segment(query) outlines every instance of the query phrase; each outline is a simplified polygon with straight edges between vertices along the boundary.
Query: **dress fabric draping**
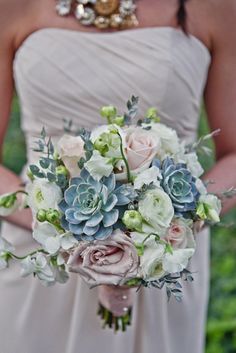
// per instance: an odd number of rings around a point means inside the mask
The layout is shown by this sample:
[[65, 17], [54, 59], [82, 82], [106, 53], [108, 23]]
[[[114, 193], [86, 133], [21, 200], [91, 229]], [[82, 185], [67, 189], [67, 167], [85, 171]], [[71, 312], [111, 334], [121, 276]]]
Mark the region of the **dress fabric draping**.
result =
[[[43, 127], [55, 138], [62, 133], [63, 119], [72, 119], [75, 126], [91, 128], [104, 122], [99, 115], [99, 108], [104, 105], [112, 104], [118, 107], [121, 114], [125, 109], [125, 103], [132, 94], [140, 97], [140, 117], [150, 105], [157, 107], [163, 123], [176, 129], [180, 137], [190, 142], [196, 139], [202, 95], [205, 85], [211, 56], [203, 43], [193, 36], [187, 36], [180, 30], [169, 27], [138, 29], [112, 33], [90, 33], [50, 28], [38, 30], [30, 35], [23, 43], [16, 54], [14, 62], [14, 72], [17, 90], [21, 104], [22, 126], [27, 141], [28, 163], [34, 161], [33, 143]], [[32, 277], [21, 280], [19, 274], [20, 270], [17, 264], [13, 264], [11, 268], [0, 272], [0, 349], [1, 353], [183, 353], [204, 353], [204, 328], [208, 295], [209, 266], [208, 261], [209, 245], [208, 232], [205, 230], [197, 236], [197, 250], [190, 267], [195, 272], [195, 283], [184, 285], [184, 300], [182, 304], [172, 300], [168, 303], [165, 291], [153, 289], [142, 289], [136, 296], [134, 307], [133, 326], [125, 333], [114, 334], [108, 330], [102, 330], [99, 319], [96, 315], [97, 305], [97, 289], [90, 290], [78, 276], [73, 274], [67, 284], [46, 288], [37, 280]], [[3, 223], [1, 235], [13, 243], [19, 254], [24, 254], [34, 246], [30, 233], [7, 223]]]

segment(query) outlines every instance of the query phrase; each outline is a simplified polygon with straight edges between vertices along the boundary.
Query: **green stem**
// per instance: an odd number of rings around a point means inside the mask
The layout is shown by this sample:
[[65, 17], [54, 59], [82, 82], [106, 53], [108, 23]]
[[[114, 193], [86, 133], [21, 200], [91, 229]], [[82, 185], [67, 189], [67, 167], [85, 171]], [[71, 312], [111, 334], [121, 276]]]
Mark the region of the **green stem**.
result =
[[48, 253], [43, 249], [39, 249], [37, 250], [36, 250], [32, 252], [25, 256], [23, 256], [21, 257], [14, 254], [10, 252], [7, 253], [11, 256], [11, 257], [16, 259], [18, 260], [22, 260], [29, 256], [32, 256], [37, 253], [40, 252], [48, 255]]
[[155, 238], [159, 241], [160, 240], [160, 236], [154, 233], [149, 233], [151, 234], [148, 234], [145, 238], [142, 243], [144, 244], [151, 236], [155, 236]]
[[117, 317], [112, 314], [112, 312], [111, 312], [100, 304], [99, 305], [98, 311], [97, 313], [101, 318], [103, 322], [103, 327], [104, 329], [107, 327], [114, 330], [114, 332], [122, 331], [124, 332], [128, 328], [126, 327], [131, 325], [132, 309], [130, 308], [128, 312], [123, 316]]
[[131, 173], [130, 170], [129, 165], [124, 153], [123, 146], [122, 138], [119, 132], [117, 130], [117, 133], [120, 139], [120, 151], [126, 167], [127, 173], [127, 179], [130, 184], [132, 181]]
[[21, 194], [19, 193], [27, 195], [29, 194], [25, 191], [23, 190], [19, 190], [14, 193], [16, 194]]

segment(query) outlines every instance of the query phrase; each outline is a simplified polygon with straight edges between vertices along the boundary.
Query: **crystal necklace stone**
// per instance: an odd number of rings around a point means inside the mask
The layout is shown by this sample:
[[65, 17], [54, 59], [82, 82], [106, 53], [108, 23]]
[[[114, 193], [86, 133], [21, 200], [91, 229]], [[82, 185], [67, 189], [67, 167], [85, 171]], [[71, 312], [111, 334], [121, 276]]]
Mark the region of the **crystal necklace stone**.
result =
[[122, 0], [120, 4], [120, 8], [119, 9], [122, 16], [128, 16], [132, 14], [133, 14], [136, 9], [136, 5], [134, 4], [132, 0]]
[[57, 12], [60, 16], [66, 16], [72, 13], [82, 25], [89, 26], [93, 25], [100, 29], [106, 29], [110, 27], [116, 29], [121, 29], [133, 27], [137, 26], [138, 22], [137, 18], [135, 14], [136, 6], [134, 0], [56, 0], [57, 2], [56, 8]]
[[64, 1], [59, 1], [56, 6], [56, 9], [59, 15], [61, 16], [65, 16], [69, 14], [71, 10], [71, 0], [62, 0]]
[[111, 15], [112, 14], [118, 9], [119, 3], [121, 1], [117, 0], [97, 0], [94, 7], [96, 12], [100, 15], [105, 16]]

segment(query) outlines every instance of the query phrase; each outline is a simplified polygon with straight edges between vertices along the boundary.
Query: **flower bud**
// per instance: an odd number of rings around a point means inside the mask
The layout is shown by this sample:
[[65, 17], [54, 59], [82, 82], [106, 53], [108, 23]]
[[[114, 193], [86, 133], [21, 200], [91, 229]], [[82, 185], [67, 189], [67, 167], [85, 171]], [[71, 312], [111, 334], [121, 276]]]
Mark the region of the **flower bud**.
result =
[[109, 150], [108, 143], [104, 137], [105, 134], [102, 134], [99, 138], [98, 137], [94, 143], [94, 148], [99, 151], [102, 156], [104, 156], [108, 151]]
[[108, 119], [113, 118], [117, 115], [117, 109], [113, 106], [105, 106], [103, 107], [102, 107], [100, 112], [101, 116]]
[[39, 222], [43, 222], [46, 221], [46, 215], [47, 211], [43, 209], [41, 209], [37, 212], [36, 217], [36, 218]]
[[17, 200], [17, 197], [15, 193], [13, 194], [5, 195], [0, 198], [0, 206], [6, 208], [12, 208]]
[[46, 212], [46, 219], [49, 223], [53, 224], [57, 224], [60, 220], [60, 212], [58, 210], [50, 209]]
[[113, 123], [121, 127], [124, 126], [124, 116], [118, 116], [113, 119]]
[[27, 175], [30, 180], [33, 181], [34, 179], [34, 178], [33, 174], [29, 168], [27, 171]]
[[58, 158], [60, 157], [58, 152], [56, 150], [53, 155], [53, 159], [56, 160], [60, 159]]
[[16, 194], [13, 194], [9, 196], [5, 203], [5, 208], [12, 208], [17, 200]]
[[122, 220], [125, 225], [128, 229], [133, 230], [142, 231], [142, 224], [143, 222], [141, 214], [138, 211], [134, 210], [130, 210], [125, 212], [123, 217]]
[[57, 167], [56, 168], [56, 172], [57, 176], [59, 174], [61, 174], [67, 177], [69, 174], [69, 173], [66, 167], [62, 165], [61, 165]]
[[1, 196], [0, 197], [0, 216], [4, 216], [3, 217], [11, 215], [13, 213], [19, 208], [20, 204], [17, 198], [17, 194], [16, 192], [12, 194], [5, 194]]
[[148, 109], [146, 114], [146, 118], [153, 120], [155, 122], [160, 122], [160, 118], [158, 117], [158, 113], [156, 108], [154, 107], [152, 107]]

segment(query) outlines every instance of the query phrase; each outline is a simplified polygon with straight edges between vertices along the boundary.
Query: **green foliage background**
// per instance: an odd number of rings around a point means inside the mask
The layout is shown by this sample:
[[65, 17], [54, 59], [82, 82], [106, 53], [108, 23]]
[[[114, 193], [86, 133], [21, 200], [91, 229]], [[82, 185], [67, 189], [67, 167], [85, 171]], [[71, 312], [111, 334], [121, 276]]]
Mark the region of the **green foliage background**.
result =
[[[235, 274], [236, 264], [236, 229], [214, 228], [212, 231], [211, 254], [212, 252], [211, 263], [211, 289], [208, 318], [207, 333], [207, 344], [206, 353], [236, 353], [236, 278]], [[5, 165], [18, 174], [26, 161], [25, 150], [25, 143], [23, 134], [20, 129], [20, 113], [16, 98], [13, 105], [11, 119], [4, 146], [4, 161]], [[208, 132], [207, 121], [203, 110], [201, 117], [199, 131], [200, 136]], [[206, 170], [210, 168], [214, 162], [212, 158], [203, 157], [202, 162]], [[232, 210], [225, 218], [226, 223], [234, 222], [236, 215], [236, 210]]]

